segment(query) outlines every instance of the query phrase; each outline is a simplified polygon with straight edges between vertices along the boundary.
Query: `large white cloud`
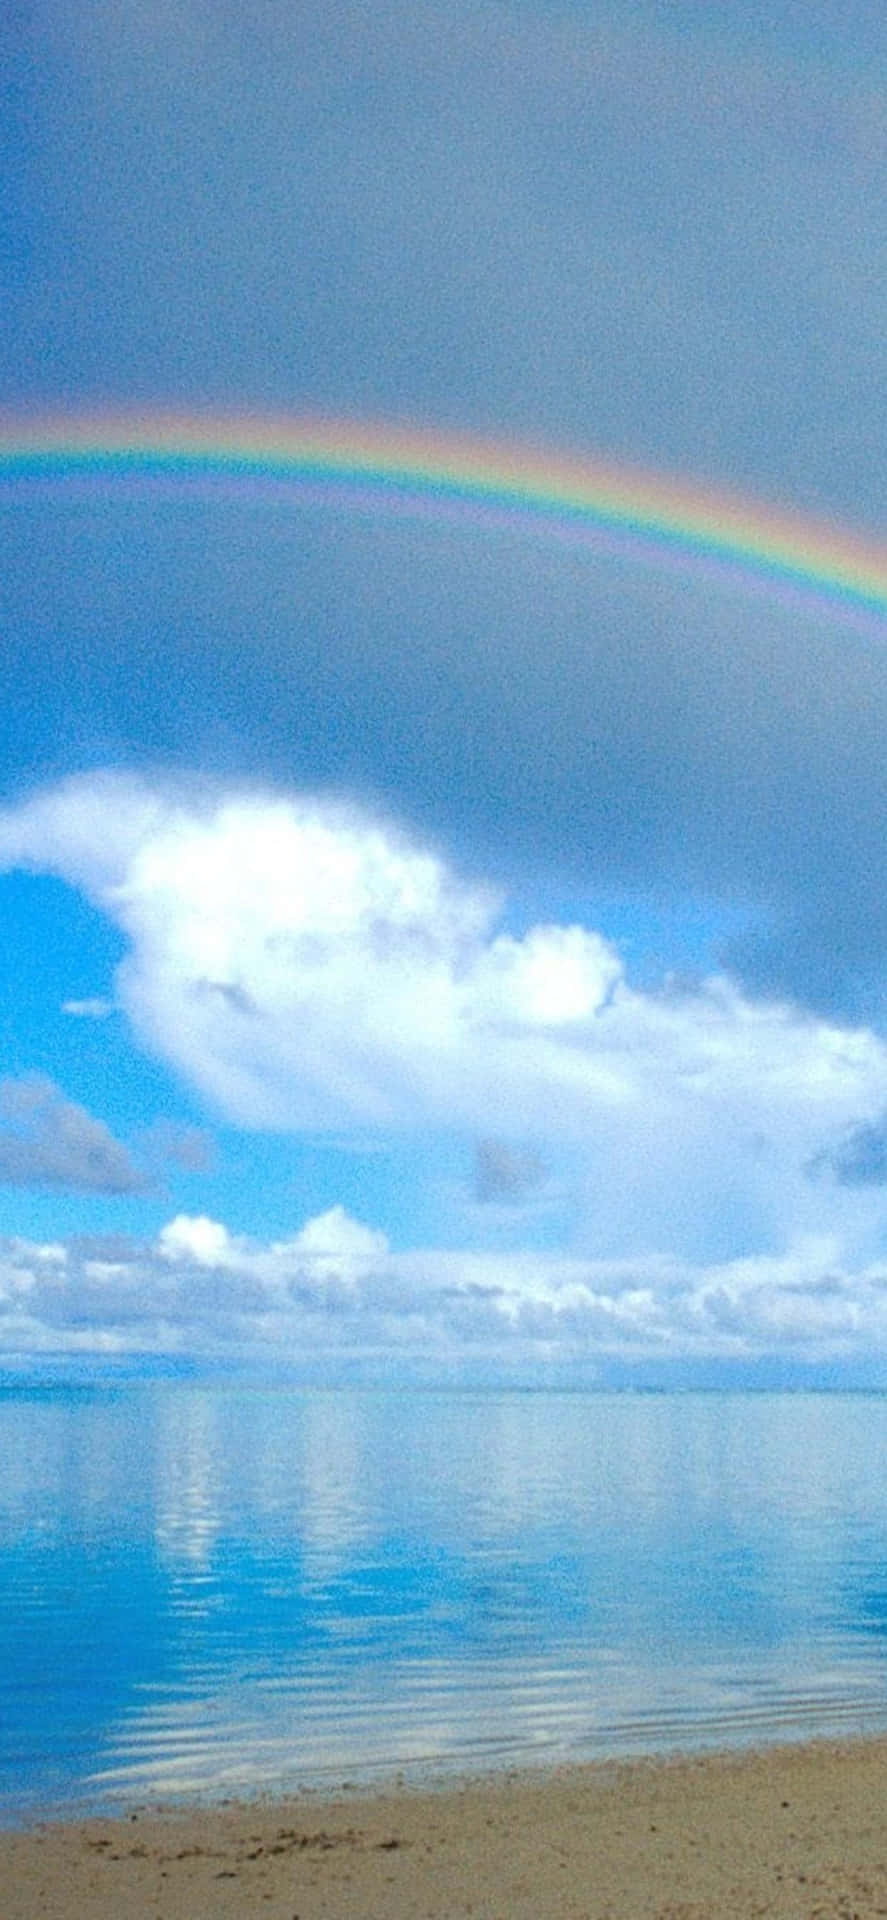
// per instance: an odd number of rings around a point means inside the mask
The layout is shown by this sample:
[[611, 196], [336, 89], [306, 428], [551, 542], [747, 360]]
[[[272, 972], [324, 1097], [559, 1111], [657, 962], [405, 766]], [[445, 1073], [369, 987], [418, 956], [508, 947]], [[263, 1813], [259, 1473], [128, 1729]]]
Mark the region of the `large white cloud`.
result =
[[784, 1003], [750, 1000], [726, 977], [644, 993], [629, 983], [616, 950], [595, 931], [578, 925], [541, 925], [516, 938], [503, 927], [500, 901], [491, 890], [461, 881], [439, 854], [380, 820], [315, 797], [183, 786], [112, 774], [77, 777], [0, 812], [0, 864], [52, 871], [83, 890], [125, 933], [130, 947], [116, 980], [116, 997], [140, 1041], [174, 1066], [228, 1119], [249, 1127], [282, 1129], [443, 1127], [569, 1149], [585, 1165], [587, 1244], [607, 1253], [664, 1247], [694, 1258], [784, 1246], [793, 1234], [839, 1230], [873, 1249], [883, 1210], [879, 1189], [853, 1190], [808, 1172], [851, 1127], [876, 1119], [887, 1104], [887, 1048], [872, 1031], [840, 1027]]

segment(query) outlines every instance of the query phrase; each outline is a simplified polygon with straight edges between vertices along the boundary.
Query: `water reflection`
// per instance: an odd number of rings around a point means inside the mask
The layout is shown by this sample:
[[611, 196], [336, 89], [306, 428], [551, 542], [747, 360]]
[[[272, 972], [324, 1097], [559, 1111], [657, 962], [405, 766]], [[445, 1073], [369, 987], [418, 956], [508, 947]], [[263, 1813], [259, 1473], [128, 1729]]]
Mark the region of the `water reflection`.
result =
[[491, 1762], [887, 1724], [885, 1566], [887, 1491], [880, 1469], [887, 1429], [887, 1401], [875, 1397], [635, 1396], [260, 1391], [174, 1386], [0, 1397], [0, 1805], [8, 1815], [31, 1803], [277, 1786], [401, 1766], [473, 1766]]
[[155, 1539], [158, 1554], [176, 1569], [182, 1563], [193, 1572], [207, 1571], [220, 1528], [221, 1472], [218, 1405], [209, 1395], [192, 1394], [172, 1396], [158, 1431], [154, 1473]]

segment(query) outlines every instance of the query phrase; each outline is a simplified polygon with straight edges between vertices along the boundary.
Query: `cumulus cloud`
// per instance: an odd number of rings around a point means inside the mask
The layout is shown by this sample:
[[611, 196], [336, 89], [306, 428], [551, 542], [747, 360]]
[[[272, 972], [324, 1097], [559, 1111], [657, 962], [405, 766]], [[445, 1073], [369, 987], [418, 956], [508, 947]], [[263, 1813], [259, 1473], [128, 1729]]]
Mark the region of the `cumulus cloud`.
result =
[[0, 1079], [0, 1183], [17, 1186], [39, 1186], [112, 1194], [144, 1192], [148, 1182], [133, 1163], [126, 1147], [115, 1139], [108, 1127], [79, 1104], [68, 1099], [48, 1076], [35, 1072], [21, 1077]]
[[106, 773], [75, 778], [0, 811], [0, 864], [53, 872], [82, 890], [123, 932], [129, 947], [116, 979], [116, 998], [141, 1043], [171, 1064], [227, 1119], [250, 1127], [292, 1130], [463, 1128], [482, 1139], [504, 1138], [503, 1112], [512, 1145], [528, 1138], [581, 1153], [587, 1170], [588, 1239], [595, 1250], [637, 1252], [665, 1246], [696, 1258], [736, 1249], [778, 1248], [791, 1233], [820, 1231], [834, 1202], [804, 1172], [824, 1143], [887, 1100], [887, 1047], [873, 1032], [814, 1017], [784, 1001], [752, 1001], [726, 976], [644, 992], [629, 984], [617, 949], [591, 927], [545, 923], [512, 935], [495, 891], [460, 878], [439, 853], [363, 811], [304, 795], [182, 786]]
[[386, 1376], [451, 1377], [480, 1363], [493, 1376], [540, 1365], [606, 1379], [609, 1366], [717, 1361], [741, 1365], [767, 1358], [791, 1367], [887, 1358], [887, 1262], [851, 1268], [833, 1241], [800, 1241], [779, 1258], [758, 1257], [703, 1266], [674, 1260], [590, 1261], [564, 1255], [395, 1252], [384, 1237], [335, 1206], [288, 1239], [261, 1243], [236, 1235], [209, 1217], [177, 1216], [150, 1242], [87, 1240], [42, 1244], [20, 1240], [0, 1241], [0, 1353], [23, 1361], [53, 1354], [268, 1362], [302, 1376], [351, 1377], [380, 1368]]

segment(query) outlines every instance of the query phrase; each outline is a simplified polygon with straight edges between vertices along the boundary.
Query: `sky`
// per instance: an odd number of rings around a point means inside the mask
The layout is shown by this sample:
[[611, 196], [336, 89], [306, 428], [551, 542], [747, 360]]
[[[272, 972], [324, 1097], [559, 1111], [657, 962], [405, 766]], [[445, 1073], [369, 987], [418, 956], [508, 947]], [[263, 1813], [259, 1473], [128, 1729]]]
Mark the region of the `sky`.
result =
[[[0, 482], [0, 1364], [9, 1368], [245, 1368], [312, 1379], [658, 1385], [887, 1385], [887, 916], [884, 885], [887, 615], [855, 623], [838, 608], [472, 518], [409, 517], [304, 490]], [[0, 413], [8, 431], [57, 419], [328, 420], [461, 436], [670, 478], [862, 537], [884, 554], [883, 342], [887, 331], [887, 20], [868, 0], [722, 5], [393, 0], [384, 7], [153, 0], [32, 1], [3, 9]]]

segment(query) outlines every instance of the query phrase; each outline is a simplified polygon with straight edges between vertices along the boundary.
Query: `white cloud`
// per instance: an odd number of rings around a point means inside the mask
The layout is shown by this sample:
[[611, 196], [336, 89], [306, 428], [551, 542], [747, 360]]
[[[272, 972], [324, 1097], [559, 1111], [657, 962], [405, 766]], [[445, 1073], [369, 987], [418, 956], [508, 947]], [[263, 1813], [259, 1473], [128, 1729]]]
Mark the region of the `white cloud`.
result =
[[160, 1233], [157, 1244], [161, 1256], [173, 1262], [183, 1259], [191, 1259], [199, 1266], [220, 1268], [231, 1264], [232, 1243], [225, 1227], [204, 1216], [176, 1216]]
[[21, 1359], [53, 1353], [187, 1356], [204, 1360], [264, 1360], [305, 1375], [348, 1376], [381, 1366], [387, 1377], [457, 1373], [480, 1362], [491, 1375], [546, 1363], [555, 1370], [605, 1374], [609, 1363], [779, 1360], [787, 1365], [887, 1360], [887, 1261], [851, 1271], [830, 1241], [799, 1242], [780, 1258], [761, 1257], [702, 1266], [673, 1260], [590, 1261], [564, 1255], [504, 1255], [392, 1250], [384, 1237], [335, 1207], [283, 1242], [259, 1243], [233, 1235], [218, 1221], [178, 1216], [149, 1244], [78, 1240], [66, 1245], [0, 1241], [0, 1353]]
[[274, 1244], [270, 1257], [294, 1261], [300, 1272], [308, 1272], [315, 1283], [341, 1278], [354, 1287], [386, 1262], [389, 1250], [386, 1237], [351, 1218], [340, 1204], [309, 1221], [291, 1241]]
[[76, 1018], [102, 1020], [108, 1017], [114, 1010], [114, 1002], [101, 997], [95, 996], [82, 999], [67, 999], [62, 1004], [62, 1011], [68, 1015]]
[[618, 953], [598, 932], [578, 925], [536, 925], [520, 939], [503, 930], [496, 894], [459, 879], [437, 853], [357, 810], [303, 796], [176, 786], [108, 773], [75, 778], [0, 813], [0, 862], [54, 872], [80, 888], [126, 933], [130, 950], [117, 975], [117, 998], [141, 1043], [165, 1059], [230, 1120], [247, 1126], [297, 1130], [461, 1128], [480, 1138], [533, 1139], [584, 1159], [585, 1242], [599, 1252], [666, 1250], [691, 1258], [786, 1246], [794, 1236], [833, 1227], [879, 1244], [882, 1198], [810, 1178], [808, 1168], [839, 1133], [883, 1112], [887, 1098], [887, 1049], [875, 1034], [813, 1017], [788, 1004], [750, 1001], [731, 980], [715, 976], [695, 988], [641, 993], [627, 982]]

